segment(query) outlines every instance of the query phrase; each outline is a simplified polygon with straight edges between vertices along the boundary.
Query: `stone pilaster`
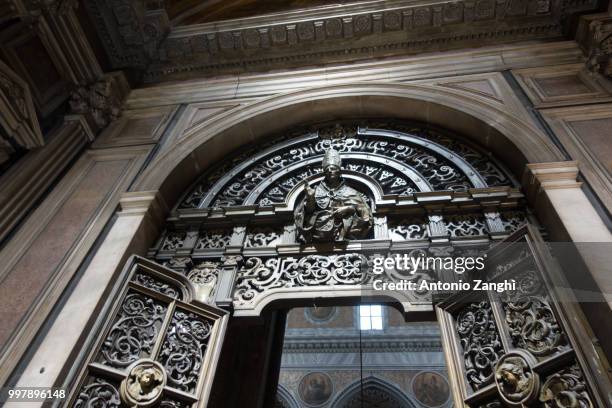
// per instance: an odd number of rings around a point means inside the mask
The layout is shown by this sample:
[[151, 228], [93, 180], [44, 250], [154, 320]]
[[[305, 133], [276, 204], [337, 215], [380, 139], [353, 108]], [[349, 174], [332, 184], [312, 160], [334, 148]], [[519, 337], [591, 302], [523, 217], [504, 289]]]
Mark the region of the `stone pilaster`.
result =
[[13, 228], [18, 225], [31, 208], [47, 191], [57, 178], [74, 160], [93, 137], [93, 133], [84, 117], [77, 115], [67, 117], [63, 124], [51, 131], [46, 144], [42, 147], [31, 151], [24, 157], [10, 168], [0, 179], [0, 241], [4, 240]]
[[[582, 183], [577, 181], [578, 171], [578, 163], [574, 161], [559, 162], [528, 164], [523, 177], [523, 184], [528, 199], [536, 210], [539, 219], [545, 223], [550, 224], [560, 221], [569, 238], [575, 243], [577, 248], [608, 303], [612, 307], [612, 275], [610, 275], [610, 256], [602, 250], [602, 246], [594, 243], [612, 243], [612, 235], [582, 189]], [[550, 220], [554, 213], [559, 220]]]
[[[116, 220], [70, 296], [18, 381], [18, 386], [29, 386], [49, 387], [64, 380], [61, 377], [64, 364], [71, 361], [71, 353], [78, 348], [82, 335], [86, 333], [91, 318], [99, 307], [108, 288], [114, 283], [117, 273], [123, 266], [130, 255], [134, 253], [143, 253], [143, 247], [157, 236], [158, 228], [167, 212], [167, 206], [155, 191], [124, 193], [120, 200], [120, 209]], [[46, 367], [42, 373], [41, 367]]]

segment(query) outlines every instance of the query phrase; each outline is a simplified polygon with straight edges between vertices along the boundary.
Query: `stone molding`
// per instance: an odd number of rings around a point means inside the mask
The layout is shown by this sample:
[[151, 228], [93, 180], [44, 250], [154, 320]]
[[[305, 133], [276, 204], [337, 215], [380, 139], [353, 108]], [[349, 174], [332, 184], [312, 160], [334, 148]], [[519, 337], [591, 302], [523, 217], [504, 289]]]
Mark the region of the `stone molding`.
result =
[[319, 68], [312, 68], [272, 73], [251, 74], [185, 81], [178, 83], [166, 83], [132, 90], [125, 104], [125, 109], [139, 109], [178, 103], [206, 103], [224, 101], [247, 102], [251, 99], [313, 87], [338, 85], [355, 82], [364, 82], [382, 79], [386, 82], [397, 83], [473, 74], [523, 68], [581, 63], [584, 59], [582, 51], [574, 41], [562, 41], [543, 44], [517, 45], [508, 45], [485, 47], [470, 51], [451, 51], [430, 55], [395, 58], [388, 58], [383, 60]]
[[597, 73], [588, 72], [584, 63], [572, 64], [522, 69], [512, 71], [515, 77], [536, 108], [544, 108], [582, 104], [591, 104], [612, 101], [612, 86], [606, 78]]
[[[233, 110], [224, 115], [217, 116], [195, 132], [182, 136], [180, 142], [162, 152], [142, 175], [136, 185], [137, 189], [156, 189], [168, 182], [168, 177], [174, 167], [188, 156], [200, 161], [200, 168], [220, 157], [233, 147], [243, 143], [246, 136], [250, 140], [292, 126], [299, 122], [314, 121], [318, 113], [355, 116], [355, 106], [359, 106], [359, 115], [375, 115], [402, 118], [409, 112], [412, 120], [423, 120], [441, 125], [448, 123], [451, 115], [461, 112], [462, 118], [451, 121], [457, 125], [492, 126], [487, 128], [474, 128], [450, 129], [465, 134], [486, 135], [493, 131], [503, 134], [515, 147], [508, 146], [499, 150], [488, 144], [493, 140], [500, 144], [504, 138], [489, 138], [479, 141], [511, 165], [514, 161], [522, 169], [525, 164], [516, 162], [522, 153], [525, 157], [527, 162], [559, 160], [562, 156], [546, 136], [522, 118], [510, 113], [505, 106], [460, 90], [423, 85], [379, 83], [370, 82], [315, 88], [270, 97]], [[185, 172], [180, 180], [175, 180], [171, 189], [180, 189], [177, 183], [189, 183], [190, 177]], [[521, 152], [513, 157], [509, 149], [517, 149]], [[162, 193], [166, 193], [168, 187], [162, 188]]]
[[54, 181], [73, 161], [93, 136], [84, 118], [78, 116], [68, 117], [66, 122], [49, 133], [46, 145], [29, 153], [9, 169], [0, 179], [2, 190], [0, 197], [0, 240], [4, 240], [10, 232], [25, 216], [33, 204], [44, 195], [49, 187]]
[[[165, 10], [157, 4], [150, 5], [154, 9], [140, 8], [125, 0], [111, 5], [107, 0], [95, 0], [86, 4], [114, 68], [144, 68], [144, 80], [148, 82], [197, 75], [206, 75], [244, 71], [246, 65], [252, 69], [275, 69], [367, 58], [445, 49], [451, 49], [492, 42], [559, 38], [562, 34], [564, 20], [574, 12], [594, 10], [598, 2], [552, 1], [524, 2], [513, 0], [466, 0], [451, 2], [437, 0], [417, 5], [413, 0], [381, 1], [320, 7], [206, 24], [171, 27]], [[121, 19], [117, 18], [114, 7], [121, 7]]]
[[567, 107], [541, 110], [542, 115], [573, 159], [577, 160], [580, 171], [601, 200], [605, 207], [612, 212], [612, 176], [608, 167], [605, 163], [606, 159], [606, 153], [589, 143], [584, 134], [573, 123], [578, 122], [584, 125], [590, 122], [594, 124], [603, 120], [612, 120], [612, 103], [592, 105]]
[[28, 84], [4, 63], [0, 60], [0, 111], [3, 113], [0, 116], [0, 124], [4, 131], [4, 135], [18, 144], [21, 148], [30, 149], [42, 146], [45, 142], [42, 135]]
[[533, 163], [527, 163], [523, 177], [522, 186], [527, 198], [531, 203], [535, 203], [539, 193], [548, 189], [580, 188], [583, 184], [577, 181], [579, 170], [577, 161], [565, 161], [561, 162]]

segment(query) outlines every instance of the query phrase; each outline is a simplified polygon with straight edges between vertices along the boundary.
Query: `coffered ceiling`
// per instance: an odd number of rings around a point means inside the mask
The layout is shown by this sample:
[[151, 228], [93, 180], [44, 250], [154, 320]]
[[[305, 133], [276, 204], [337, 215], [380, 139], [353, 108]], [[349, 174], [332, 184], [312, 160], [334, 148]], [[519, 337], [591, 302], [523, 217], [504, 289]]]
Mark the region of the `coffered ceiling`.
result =
[[559, 40], [570, 36], [570, 25], [578, 14], [598, 11], [603, 2], [598, 0], [383, 0], [358, 2], [318, 0], [150, 0], [137, 2], [130, 0], [91, 0], [83, 2], [114, 69], [134, 68], [144, 82], [155, 82], [213, 75], [282, 69], [361, 60], [388, 56], [440, 51], [532, 40]]

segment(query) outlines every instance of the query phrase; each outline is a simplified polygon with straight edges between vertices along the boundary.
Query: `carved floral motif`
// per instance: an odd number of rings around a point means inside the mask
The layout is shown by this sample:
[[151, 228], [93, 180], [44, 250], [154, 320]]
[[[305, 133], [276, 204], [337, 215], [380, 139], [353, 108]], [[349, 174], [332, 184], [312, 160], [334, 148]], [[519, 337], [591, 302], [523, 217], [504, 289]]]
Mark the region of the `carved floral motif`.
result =
[[484, 301], [469, 303], [458, 314], [456, 320], [456, 328], [463, 351], [465, 370], [468, 383], [476, 390], [488, 384], [493, 380], [495, 365], [504, 352], [490, 304]]
[[92, 381], [82, 387], [74, 404], [74, 408], [87, 408], [91, 407], [102, 408], [119, 408], [121, 404], [119, 391], [116, 386], [100, 378], [94, 378]]
[[539, 398], [545, 408], [594, 408], [594, 405], [589, 394], [581, 371], [578, 365], [574, 364], [548, 377], [542, 386], [540, 391]]
[[167, 373], [167, 381], [169, 386], [191, 393], [195, 392], [196, 387], [202, 365], [204, 353], [207, 346], [212, 327], [211, 322], [191, 312], [177, 309], [174, 313], [169, 327], [158, 359], [163, 365]]
[[167, 309], [166, 305], [154, 299], [138, 293], [129, 293], [122, 304], [117, 317], [101, 348], [98, 360], [112, 367], [124, 368], [140, 358], [150, 356], [162, 322]]

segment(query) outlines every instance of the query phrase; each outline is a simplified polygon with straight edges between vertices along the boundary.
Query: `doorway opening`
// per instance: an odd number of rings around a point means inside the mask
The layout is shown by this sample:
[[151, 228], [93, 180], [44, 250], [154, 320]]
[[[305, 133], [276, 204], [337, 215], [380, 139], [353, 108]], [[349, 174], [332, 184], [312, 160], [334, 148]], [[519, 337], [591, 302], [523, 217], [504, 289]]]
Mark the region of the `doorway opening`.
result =
[[275, 407], [370, 408], [448, 407], [452, 405], [441, 339], [440, 327], [435, 319], [415, 322], [406, 322], [402, 314], [391, 305], [366, 303], [353, 306], [298, 307], [287, 312]]

